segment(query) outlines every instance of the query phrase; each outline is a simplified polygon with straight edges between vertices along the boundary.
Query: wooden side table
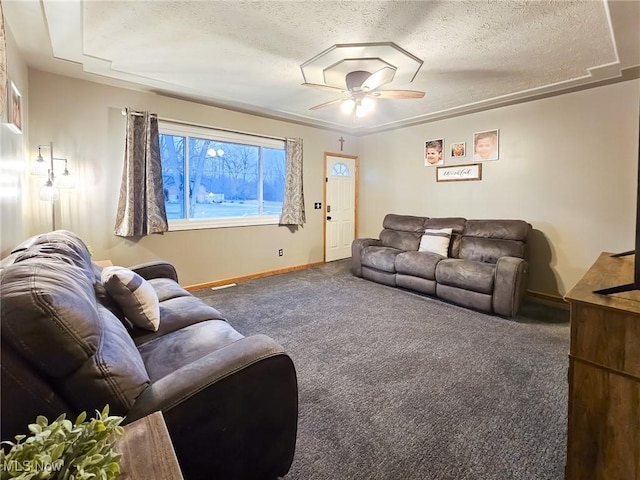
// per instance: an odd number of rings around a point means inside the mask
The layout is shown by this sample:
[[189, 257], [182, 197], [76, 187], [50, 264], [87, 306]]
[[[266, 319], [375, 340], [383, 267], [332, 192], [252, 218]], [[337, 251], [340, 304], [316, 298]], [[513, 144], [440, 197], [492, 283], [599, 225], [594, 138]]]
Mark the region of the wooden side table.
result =
[[163, 416], [161, 412], [156, 412], [125, 426], [125, 433], [115, 445], [115, 450], [122, 454], [120, 465], [121, 473], [117, 478], [121, 480], [183, 480], [183, 478]]

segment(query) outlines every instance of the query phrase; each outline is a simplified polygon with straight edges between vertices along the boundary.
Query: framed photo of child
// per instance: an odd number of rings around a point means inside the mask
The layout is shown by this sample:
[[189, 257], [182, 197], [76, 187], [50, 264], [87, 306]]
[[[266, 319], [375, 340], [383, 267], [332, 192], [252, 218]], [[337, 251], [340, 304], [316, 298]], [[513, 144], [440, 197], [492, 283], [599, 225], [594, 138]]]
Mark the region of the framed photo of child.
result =
[[459, 157], [465, 157], [466, 155], [466, 142], [457, 142], [455, 143], [451, 143], [450, 146], [450, 155], [452, 158]]
[[424, 147], [425, 156], [424, 159], [424, 166], [439, 166], [444, 165], [444, 152], [443, 154], [444, 139], [438, 139], [434, 140], [426, 141]]
[[8, 125], [11, 130], [18, 134], [22, 133], [22, 114], [21, 95], [14, 83], [9, 80], [8, 85], [8, 100], [7, 104], [8, 120]]
[[473, 161], [482, 161], [499, 160], [499, 129], [492, 130], [474, 133], [474, 154]]

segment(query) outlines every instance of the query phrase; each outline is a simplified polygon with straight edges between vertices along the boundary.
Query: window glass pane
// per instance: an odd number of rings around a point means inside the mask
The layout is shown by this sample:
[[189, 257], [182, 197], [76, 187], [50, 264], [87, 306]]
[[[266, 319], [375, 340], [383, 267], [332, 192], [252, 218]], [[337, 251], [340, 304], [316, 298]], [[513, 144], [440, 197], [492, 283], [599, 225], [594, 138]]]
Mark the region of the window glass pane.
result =
[[259, 147], [225, 142], [218, 142], [202, 139], [190, 138], [194, 148], [190, 152], [190, 179], [193, 186], [191, 202], [192, 209], [191, 218], [242, 217], [259, 215], [258, 200], [258, 173]]
[[345, 164], [341, 163], [336, 163], [332, 169], [331, 174], [333, 176], [350, 176], [350, 172], [348, 168]]
[[281, 149], [263, 148], [263, 162], [264, 166], [263, 183], [264, 208], [263, 215], [281, 215], [283, 202], [286, 160], [285, 151]]
[[173, 221], [176, 229], [252, 224], [275, 223], [282, 210], [284, 190], [286, 155], [283, 141], [212, 129], [172, 124], [160, 124], [161, 157], [168, 219]]
[[168, 220], [186, 218], [186, 213], [184, 199], [184, 174], [186, 139], [182, 136], [164, 134], [160, 134], [159, 138], [162, 164], [162, 169], [164, 189], [166, 214]]

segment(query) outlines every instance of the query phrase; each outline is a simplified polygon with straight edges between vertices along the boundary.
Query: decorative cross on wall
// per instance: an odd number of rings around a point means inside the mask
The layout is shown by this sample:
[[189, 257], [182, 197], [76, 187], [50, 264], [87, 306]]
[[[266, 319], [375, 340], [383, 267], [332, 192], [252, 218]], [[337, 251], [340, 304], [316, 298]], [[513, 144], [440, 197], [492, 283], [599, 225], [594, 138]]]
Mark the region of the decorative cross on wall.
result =
[[343, 151], [343, 145], [345, 141], [345, 139], [341, 136], [339, 140], [341, 146], [340, 147], [340, 151]]

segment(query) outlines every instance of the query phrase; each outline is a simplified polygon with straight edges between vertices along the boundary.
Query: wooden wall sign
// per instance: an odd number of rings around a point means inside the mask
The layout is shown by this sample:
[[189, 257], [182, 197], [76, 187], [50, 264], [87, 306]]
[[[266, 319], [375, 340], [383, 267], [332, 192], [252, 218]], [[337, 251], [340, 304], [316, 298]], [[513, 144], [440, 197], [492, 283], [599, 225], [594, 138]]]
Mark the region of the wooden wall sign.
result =
[[482, 180], [482, 164], [467, 164], [465, 165], [457, 165], [453, 166], [437, 167], [436, 176], [437, 182], [460, 181], [467, 181]]

